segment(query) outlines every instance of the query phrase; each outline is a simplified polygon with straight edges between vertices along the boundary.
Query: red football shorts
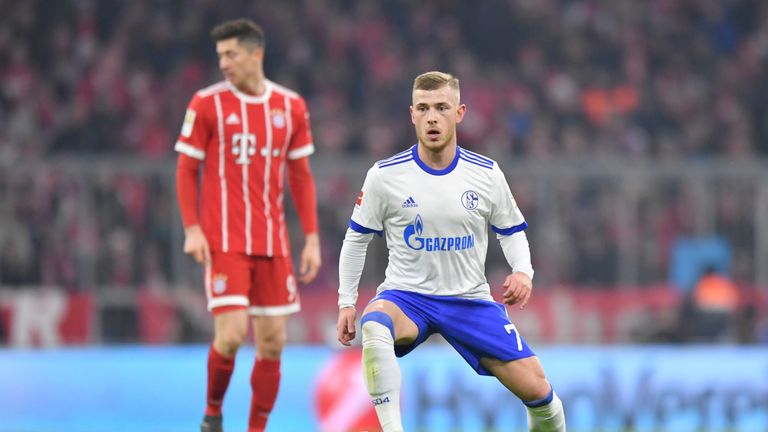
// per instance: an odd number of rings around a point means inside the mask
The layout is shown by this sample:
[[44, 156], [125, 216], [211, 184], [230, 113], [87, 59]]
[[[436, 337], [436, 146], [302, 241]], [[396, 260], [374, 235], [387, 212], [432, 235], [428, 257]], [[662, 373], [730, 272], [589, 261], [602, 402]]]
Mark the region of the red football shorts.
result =
[[300, 302], [290, 257], [264, 257], [233, 253], [212, 252], [211, 263], [205, 269], [205, 288], [208, 301], [208, 310], [216, 314], [230, 310], [247, 308], [250, 315], [267, 315], [271, 316], [291, 314], [300, 311]]

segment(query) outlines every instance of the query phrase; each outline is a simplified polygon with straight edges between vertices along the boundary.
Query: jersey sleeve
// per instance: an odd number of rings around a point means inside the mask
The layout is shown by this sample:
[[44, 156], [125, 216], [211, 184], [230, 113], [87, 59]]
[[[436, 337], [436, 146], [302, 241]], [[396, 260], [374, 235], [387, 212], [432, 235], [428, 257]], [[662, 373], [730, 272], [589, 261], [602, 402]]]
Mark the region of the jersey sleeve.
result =
[[364, 234], [374, 233], [380, 236], [383, 236], [383, 223], [385, 211], [384, 201], [385, 199], [381, 191], [378, 167], [374, 165], [368, 172], [361, 191], [355, 204], [349, 224], [349, 228], [359, 233]]
[[197, 93], [189, 103], [184, 118], [183, 124], [178, 138], [174, 148], [178, 152], [199, 160], [204, 160], [206, 153], [206, 147], [212, 132], [212, 124], [208, 119], [212, 117], [207, 111], [205, 102]]
[[317, 232], [318, 230], [316, 188], [308, 158], [306, 157], [300, 159], [288, 161], [288, 166], [287, 173], [289, 189], [293, 198], [298, 216], [305, 235]]
[[187, 156], [183, 153], [180, 153], [178, 158], [176, 176], [177, 198], [184, 228], [199, 224], [199, 220], [197, 212], [198, 204], [198, 174], [201, 161]]
[[499, 235], [510, 235], [525, 230], [528, 226], [513, 196], [503, 173], [496, 163], [493, 165], [493, 174], [492, 204], [490, 218], [491, 229]]
[[301, 158], [312, 154], [314, 151], [313, 139], [310, 126], [310, 116], [305, 101], [301, 96], [293, 101], [294, 105], [291, 115], [295, 126], [288, 149], [287, 158], [292, 160]]

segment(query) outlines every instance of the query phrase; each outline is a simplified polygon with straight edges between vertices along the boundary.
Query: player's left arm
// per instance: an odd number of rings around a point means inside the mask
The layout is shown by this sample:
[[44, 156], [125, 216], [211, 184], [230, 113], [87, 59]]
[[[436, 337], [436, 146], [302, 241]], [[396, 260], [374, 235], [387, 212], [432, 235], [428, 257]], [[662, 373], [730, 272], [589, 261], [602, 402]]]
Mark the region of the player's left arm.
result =
[[521, 309], [525, 307], [530, 297], [532, 289], [532, 280], [534, 272], [531, 263], [530, 247], [524, 230], [528, 226], [513, 196], [503, 173], [498, 166], [494, 164], [494, 183], [492, 205], [490, 220], [492, 230], [497, 234], [505, 257], [513, 272], [507, 276], [503, 285], [504, 290], [503, 299], [504, 303], [510, 305], [519, 304]]
[[316, 187], [307, 157], [294, 160], [289, 160], [287, 164], [287, 174], [289, 187], [305, 237], [305, 243], [300, 257], [299, 270], [299, 280], [303, 283], [310, 283], [317, 275], [321, 262], [321, 255], [318, 229], [316, 195]]
[[532, 283], [533, 271], [528, 240], [524, 230], [508, 236], [500, 236], [499, 240], [505, 257], [513, 272], [507, 276], [503, 285], [505, 291], [503, 295], [504, 303], [510, 305], [519, 304], [522, 310], [528, 302], [532, 291]]
[[309, 118], [303, 98], [297, 99], [298, 107], [295, 111], [296, 115], [295, 119], [296, 127], [288, 150], [287, 173], [288, 184], [305, 237], [305, 243], [300, 257], [299, 268], [299, 280], [303, 283], [310, 283], [316, 276], [321, 264], [321, 252], [318, 228], [316, 188], [308, 157], [314, 150], [309, 122]]

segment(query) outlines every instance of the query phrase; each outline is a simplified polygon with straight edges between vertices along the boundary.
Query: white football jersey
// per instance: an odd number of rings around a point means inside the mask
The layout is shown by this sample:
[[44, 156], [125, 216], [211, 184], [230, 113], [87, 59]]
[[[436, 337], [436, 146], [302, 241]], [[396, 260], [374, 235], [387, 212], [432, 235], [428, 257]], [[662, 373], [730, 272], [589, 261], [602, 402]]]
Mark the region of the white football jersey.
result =
[[485, 263], [488, 241], [488, 224], [497, 234], [508, 235], [525, 229], [527, 225], [512, 195], [503, 173], [495, 161], [459, 147], [452, 163], [443, 170], [432, 169], [419, 159], [416, 145], [394, 156], [376, 163], [368, 172], [349, 224], [350, 228], [361, 233], [386, 234], [389, 257], [385, 280], [377, 290], [397, 289], [428, 294], [492, 300], [489, 286], [485, 277]]

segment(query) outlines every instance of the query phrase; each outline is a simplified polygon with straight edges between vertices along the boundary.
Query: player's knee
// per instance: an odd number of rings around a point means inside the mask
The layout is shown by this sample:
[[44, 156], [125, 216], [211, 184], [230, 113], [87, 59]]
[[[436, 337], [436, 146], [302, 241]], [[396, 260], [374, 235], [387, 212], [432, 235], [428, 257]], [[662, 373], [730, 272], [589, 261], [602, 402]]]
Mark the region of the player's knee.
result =
[[238, 349], [243, 342], [244, 338], [236, 334], [230, 334], [222, 336], [219, 340], [219, 345], [226, 349], [228, 351], [234, 351]]
[[260, 357], [270, 359], [279, 359], [287, 341], [287, 337], [285, 332], [276, 334], [267, 336], [259, 339], [257, 343], [257, 347]]
[[215, 336], [215, 343], [219, 349], [220, 348], [222, 352], [230, 354], [235, 352], [240, 346], [244, 341], [246, 335], [242, 332], [234, 330], [230, 330], [228, 331], [223, 331]]
[[394, 324], [392, 318], [384, 312], [377, 311], [367, 313], [361, 318], [362, 340], [363, 347], [380, 344], [393, 345], [395, 339]]
[[547, 400], [552, 398], [553, 390], [550, 384], [547, 380], [542, 377], [542, 379], [537, 380], [525, 389], [525, 393], [522, 397], [522, 399], [525, 403], [532, 401], [542, 401]]

